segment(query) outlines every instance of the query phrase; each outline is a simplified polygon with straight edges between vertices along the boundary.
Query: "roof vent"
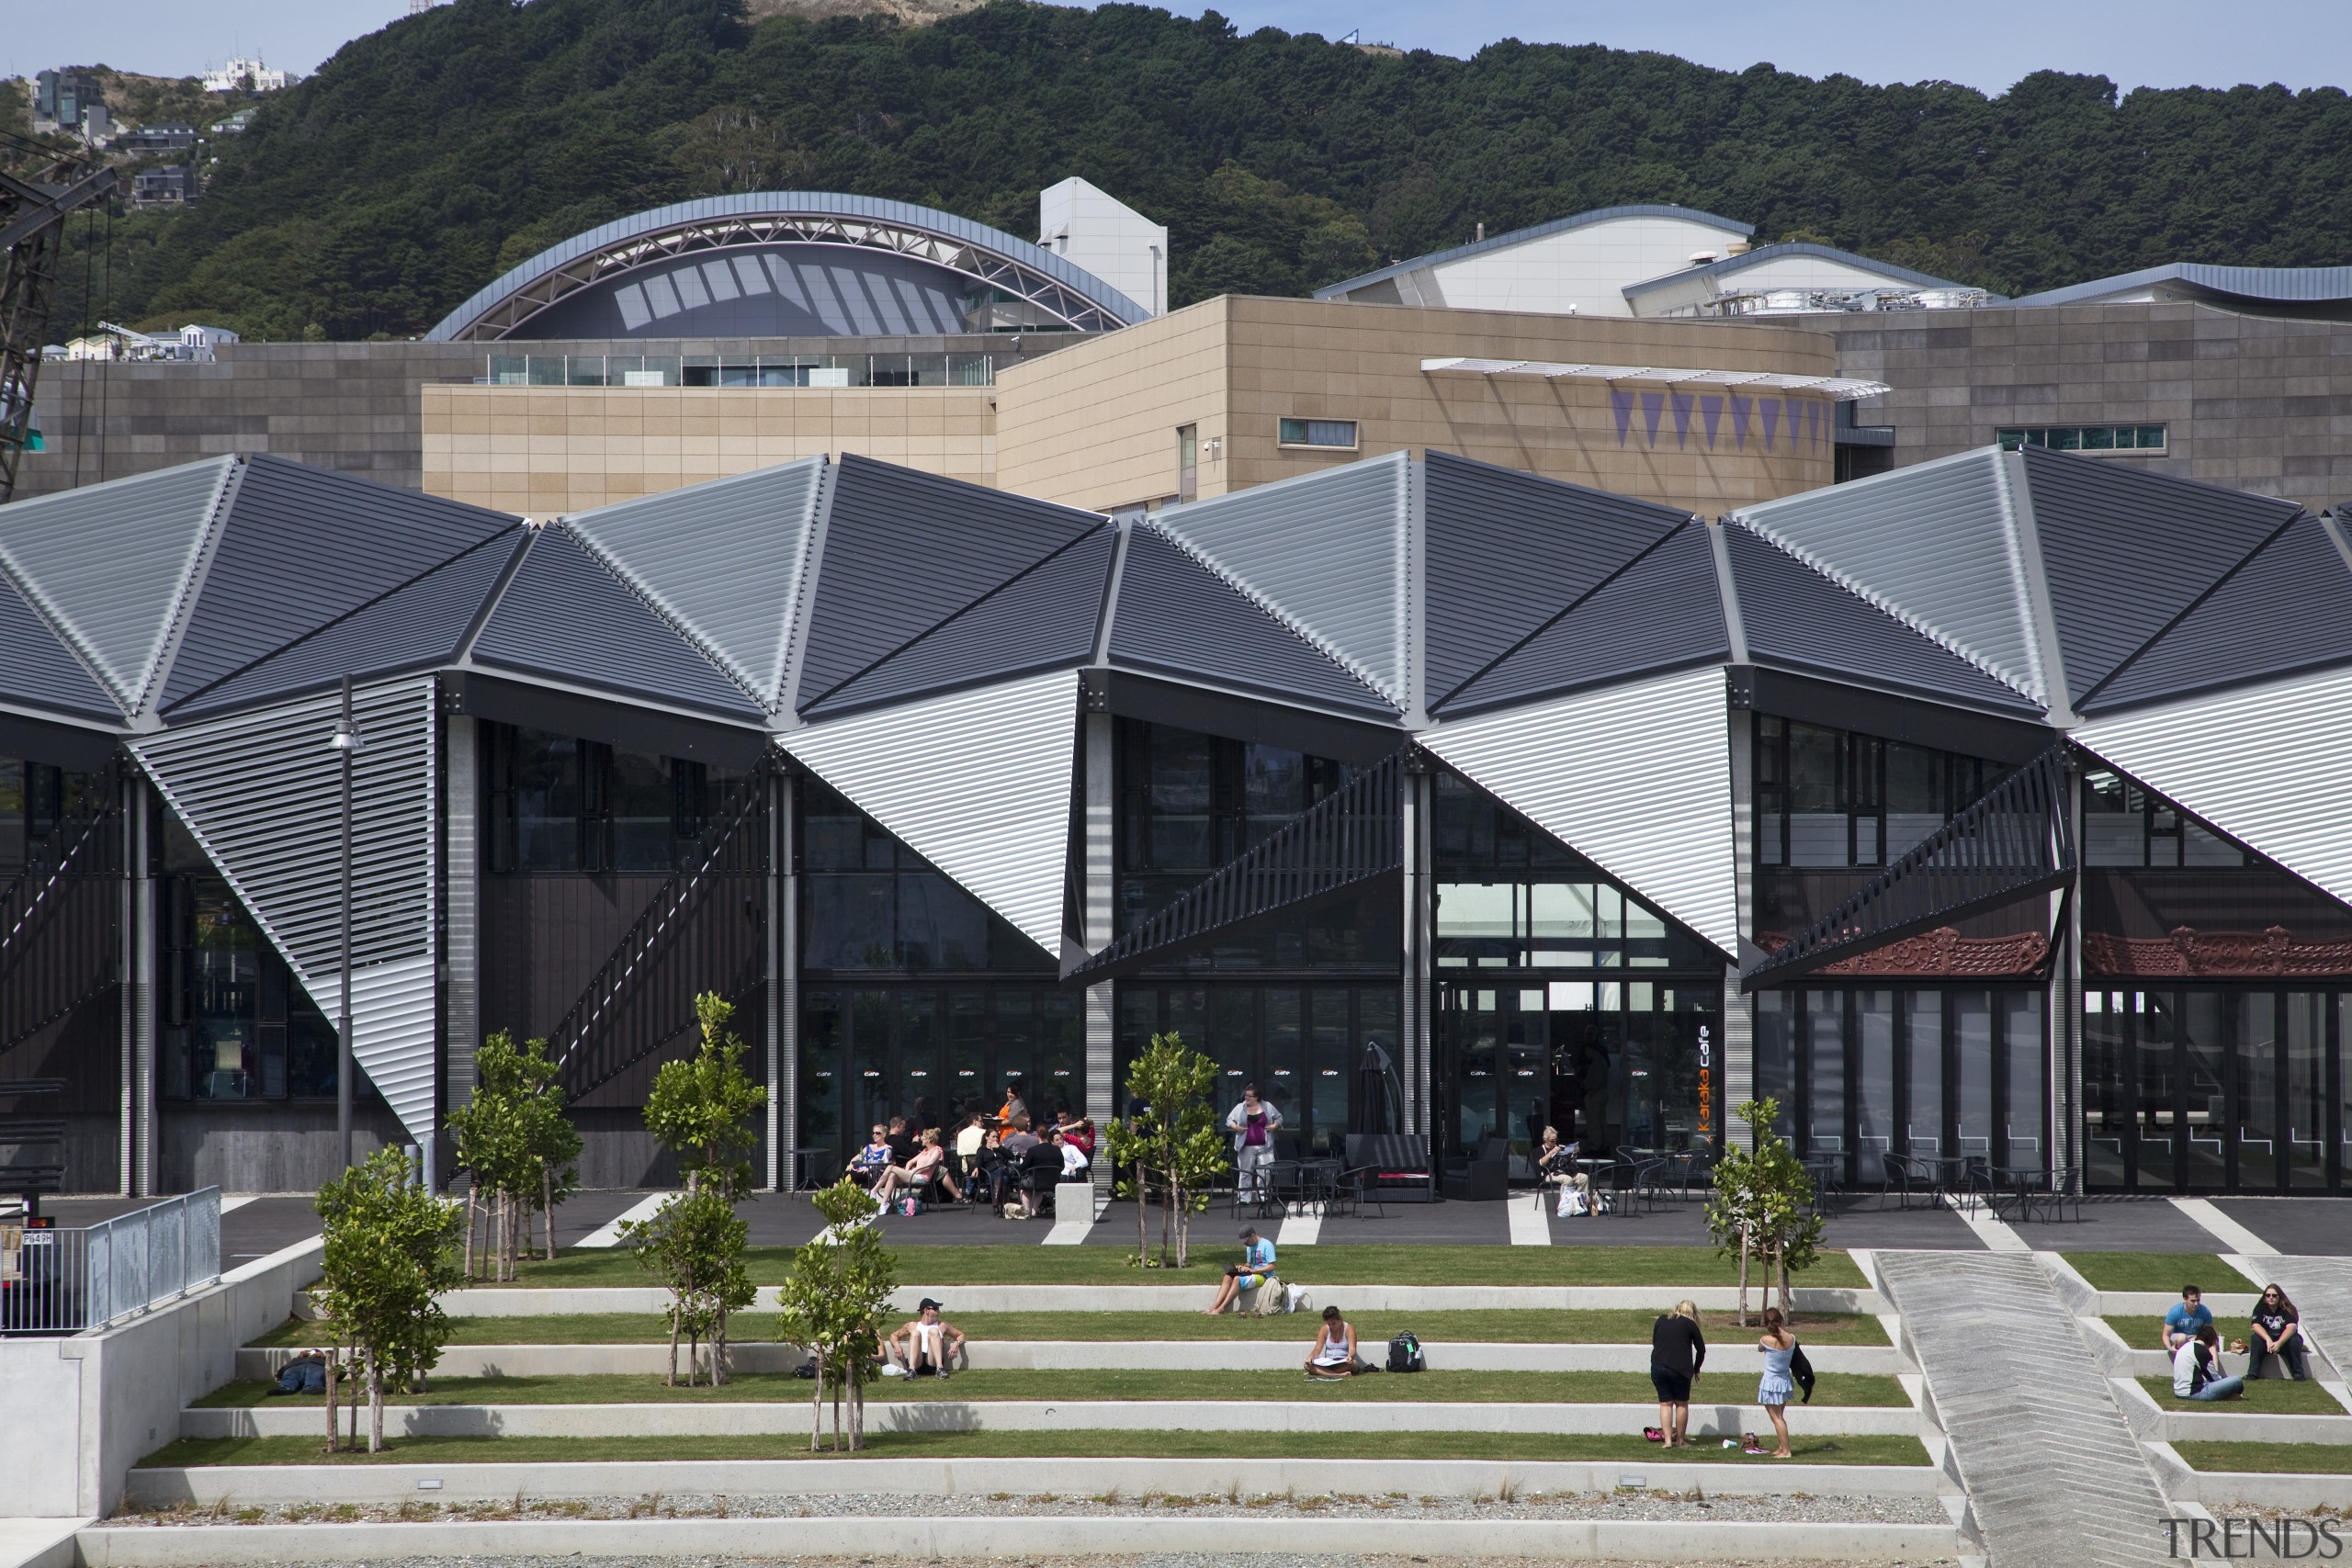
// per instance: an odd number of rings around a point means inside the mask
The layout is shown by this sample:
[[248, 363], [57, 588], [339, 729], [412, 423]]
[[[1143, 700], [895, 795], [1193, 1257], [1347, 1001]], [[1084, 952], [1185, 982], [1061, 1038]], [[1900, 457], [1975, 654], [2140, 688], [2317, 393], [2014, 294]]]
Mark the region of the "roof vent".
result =
[[1694, 267], [1702, 266], [1712, 264], [1719, 259], [1716, 253], [1710, 251], [1699, 251], [1691, 253], [1688, 259], [1688, 265]]

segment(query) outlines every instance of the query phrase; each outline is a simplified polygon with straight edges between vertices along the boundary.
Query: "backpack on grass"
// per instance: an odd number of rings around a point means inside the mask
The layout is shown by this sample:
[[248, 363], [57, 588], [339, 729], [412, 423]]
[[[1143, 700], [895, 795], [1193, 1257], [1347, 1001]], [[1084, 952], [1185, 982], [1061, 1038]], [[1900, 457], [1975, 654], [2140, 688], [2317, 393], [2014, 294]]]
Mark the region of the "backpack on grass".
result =
[[1389, 1342], [1385, 1370], [1392, 1373], [1425, 1371], [1425, 1358], [1416, 1333], [1406, 1331], [1396, 1335]]

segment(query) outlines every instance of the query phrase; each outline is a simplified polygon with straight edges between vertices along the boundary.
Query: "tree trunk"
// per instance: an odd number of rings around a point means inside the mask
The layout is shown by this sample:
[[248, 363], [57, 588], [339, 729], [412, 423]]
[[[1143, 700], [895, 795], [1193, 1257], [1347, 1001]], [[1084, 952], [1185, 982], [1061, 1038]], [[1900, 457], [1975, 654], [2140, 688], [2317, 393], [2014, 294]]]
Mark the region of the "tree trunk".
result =
[[1148, 1255], [1148, 1239], [1146, 1211], [1146, 1163], [1139, 1154], [1135, 1165], [1136, 1186], [1135, 1200], [1138, 1229], [1138, 1242], [1137, 1261], [1139, 1266], [1146, 1261]]
[[333, 1453], [340, 1450], [340, 1435], [337, 1422], [339, 1355], [337, 1347], [330, 1346], [325, 1372], [325, 1404], [328, 1443], [326, 1451]]
[[712, 1358], [711, 1361], [712, 1387], [724, 1386], [729, 1381], [727, 1327], [727, 1314], [722, 1309], [717, 1315], [711, 1336]]
[[1776, 1264], [1781, 1309], [1786, 1315], [1793, 1316], [1792, 1296], [1788, 1266], [1788, 1247], [1784, 1240], [1776, 1252]]
[[542, 1187], [542, 1211], [544, 1218], [544, 1259], [551, 1261], [553, 1257], [552, 1184], [552, 1173], [546, 1162], [541, 1161]]
[[1744, 1328], [1747, 1325], [1749, 1260], [1751, 1236], [1748, 1227], [1743, 1224], [1740, 1229], [1738, 1320], [1739, 1325]]
[[367, 1373], [370, 1427], [368, 1450], [371, 1455], [383, 1451], [383, 1397], [381, 1367], [375, 1350], [371, 1348], [367, 1354]]
[[678, 1344], [681, 1326], [681, 1314], [677, 1304], [673, 1303], [670, 1314], [671, 1325], [668, 1374], [665, 1379], [665, 1386], [676, 1386]]
[[817, 1376], [813, 1385], [812, 1419], [810, 1452], [820, 1451], [823, 1429], [826, 1376], [826, 1361], [821, 1346], [810, 1349], [816, 1362]]
[[853, 1452], [863, 1451], [865, 1403], [862, 1380], [852, 1378], [851, 1382], [851, 1449]]
[[472, 1187], [469, 1181], [465, 1210], [465, 1232], [463, 1243], [463, 1260], [464, 1277], [469, 1284], [473, 1278], [474, 1235], [474, 1196]]

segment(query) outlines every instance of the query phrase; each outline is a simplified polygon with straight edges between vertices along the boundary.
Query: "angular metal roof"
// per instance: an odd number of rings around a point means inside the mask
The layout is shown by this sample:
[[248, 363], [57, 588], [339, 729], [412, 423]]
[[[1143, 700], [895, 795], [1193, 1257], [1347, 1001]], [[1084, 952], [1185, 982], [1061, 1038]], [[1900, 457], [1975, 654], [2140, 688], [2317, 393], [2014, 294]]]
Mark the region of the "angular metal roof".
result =
[[2170, 283], [2181, 283], [2198, 291], [2260, 304], [2342, 303], [2352, 300], [2352, 266], [2278, 267], [2218, 265], [2198, 263], [2173, 263], [2021, 297], [2011, 302], [2022, 306], [2052, 306], [2095, 301], [2115, 294]]
[[1653, 217], [1679, 220], [1714, 228], [1739, 239], [1753, 236], [1755, 226], [1696, 209], [1673, 205], [1630, 204], [1584, 211], [1456, 247], [1419, 256], [1316, 289], [1314, 299], [1338, 299], [1365, 287], [1415, 270], [1442, 265], [1580, 228], [1627, 218]]
[[116, 721], [123, 717], [111, 696], [10, 582], [5, 573], [0, 573], [0, 700], [97, 720]]
[[1830, 261], [1881, 275], [1892, 283], [1917, 288], [1955, 289], [1969, 286], [1823, 244], [1801, 242], [1789, 242], [1758, 247], [1741, 254], [1687, 268], [1625, 287], [1621, 292], [1629, 299], [1662, 288], [1698, 278], [1718, 278], [1733, 276], [1764, 263], [1794, 257], [1806, 257]]

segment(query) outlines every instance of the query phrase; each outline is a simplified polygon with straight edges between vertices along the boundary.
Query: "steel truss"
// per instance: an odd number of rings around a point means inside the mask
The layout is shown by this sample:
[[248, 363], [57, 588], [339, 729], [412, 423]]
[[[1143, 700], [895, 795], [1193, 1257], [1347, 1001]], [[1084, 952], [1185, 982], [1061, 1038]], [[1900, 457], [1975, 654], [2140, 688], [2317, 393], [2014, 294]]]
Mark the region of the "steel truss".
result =
[[111, 167], [83, 173], [78, 164], [65, 161], [48, 171], [52, 180], [24, 180], [0, 171], [0, 504], [13, 497], [28, 437], [67, 217], [112, 192], [117, 175]]

